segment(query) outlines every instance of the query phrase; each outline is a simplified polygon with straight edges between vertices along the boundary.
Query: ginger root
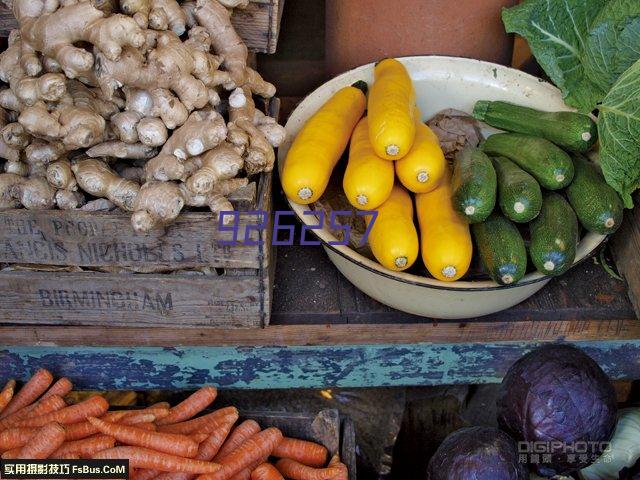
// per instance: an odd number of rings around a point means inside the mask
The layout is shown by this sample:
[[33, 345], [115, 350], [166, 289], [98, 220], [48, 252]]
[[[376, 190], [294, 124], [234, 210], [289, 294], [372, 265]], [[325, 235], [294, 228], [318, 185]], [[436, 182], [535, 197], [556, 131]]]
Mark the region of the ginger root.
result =
[[245, 101], [243, 106], [237, 108], [230, 105], [229, 110], [230, 121], [229, 130], [235, 132], [229, 140], [236, 145], [243, 147], [245, 151], [244, 155], [245, 159], [245, 169], [249, 175], [264, 171], [272, 171], [275, 161], [275, 153], [273, 147], [261, 130], [256, 127], [254, 123], [255, 113], [256, 109], [249, 90], [245, 87], [244, 89]]
[[275, 87], [266, 81], [254, 70], [248, 66], [248, 49], [231, 24], [231, 15], [228, 9], [216, 0], [197, 0], [195, 11], [195, 16], [199, 24], [209, 32], [213, 48], [223, 59], [223, 64], [237, 87], [247, 87], [251, 92], [264, 97], [272, 97], [275, 93]]
[[10, 173], [0, 174], [0, 210], [5, 209], [17, 208], [21, 206], [28, 209], [37, 210], [51, 209], [55, 203], [55, 189], [48, 183], [44, 177], [36, 177], [26, 178]]
[[20, 27], [9, 35], [8, 48], [0, 54], [0, 81], [9, 86], [0, 90], [0, 158], [4, 158], [4, 173], [0, 175], [0, 208], [46, 208], [75, 209], [116, 208], [132, 212], [132, 226], [143, 233], [170, 224], [185, 206], [210, 209], [213, 213], [234, 208], [226, 196], [249, 183], [247, 176], [271, 170], [275, 160], [273, 148], [285, 141], [284, 129], [274, 120], [256, 109], [252, 96], [272, 97], [276, 89], [248, 65], [248, 50], [231, 23], [231, 9], [247, 7], [247, 0], [28, 0], [9, 0]]
[[90, 157], [94, 158], [99, 157], [113, 157], [122, 159], [126, 158], [131, 159], [145, 159], [152, 158], [157, 154], [157, 149], [140, 143], [131, 144], [118, 141], [108, 141], [96, 145], [86, 151], [86, 154]]
[[135, 200], [141, 187], [135, 182], [121, 178], [103, 161], [95, 159], [82, 159], [72, 165], [72, 170], [75, 175], [78, 184], [81, 189], [93, 196], [106, 198], [122, 209], [128, 211], [133, 211]]
[[59, 209], [64, 210], [70, 210], [77, 209], [85, 205], [86, 201], [85, 197], [82, 193], [77, 191], [67, 190], [62, 189], [57, 191], [55, 195], [55, 202]]
[[66, 159], [61, 159], [52, 163], [47, 166], [46, 177], [48, 182], [57, 189], [63, 190], [76, 191], [78, 187], [76, 179], [71, 167], [71, 162]]
[[95, 60], [92, 53], [75, 45], [84, 42], [94, 45], [106, 58], [113, 61], [118, 60], [124, 46], [139, 48], [144, 44], [145, 38], [139, 26], [129, 17], [118, 14], [106, 16], [104, 12], [94, 7], [91, 2], [85, 1], [62, 7], [51, 13], [33, 12], [31, 7], [34, 0], [14, 0], [13, 5], [14, 14], [20, 25], [21, 37], [21, 66], [29, 77], [37, 76], [43, 68], [38, 52], [51, 59], [55, 60], [67, 77], [73, 78], [90, 71]]
[[227, 180], [236, 177], [242, 168], [244, 163], [242, 158], [231, 145], [224, 143], [207, 152], [202, 156], [201, 165], [199, 169], [189, 176], [185, 183], [188, 189], [195, 194], [201, 195], [205, 195], [213, 191], [215, 184], [223, 180]]
[[179, 186], [173, 182], [161, 182], [154, 181], [146, 183], [142, 186], [136, 200], [133, 208], [134, 212], [131, 219], [134, 230], [139, 233], [147, 233], [159, 227], [163, 227], [173, 222], [178, 216], [185, 204], [185, 201]]
[[149, 161], [145, 167], [147, 181], [156, 180], [165, 181], [185, 179], [185, 171], [184, 162], [187, 158], [199, 155], [218, 145], [225, 140], [227, 131], [224, 119], [214, 110], [196, 111], [192, 113], [184, 124], [174, 132], [165, 144], [159, 155]]

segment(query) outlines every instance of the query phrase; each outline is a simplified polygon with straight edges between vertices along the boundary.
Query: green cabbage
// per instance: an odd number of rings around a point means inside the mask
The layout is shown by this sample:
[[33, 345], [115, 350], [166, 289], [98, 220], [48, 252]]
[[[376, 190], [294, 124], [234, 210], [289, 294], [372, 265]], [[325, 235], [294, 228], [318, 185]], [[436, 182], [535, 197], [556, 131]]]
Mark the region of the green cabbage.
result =
[[633, 208], [631, 194], [640, 187], [640, 0], [526, 0], [521, 4], [503, 11], [503, 20], [508, 32], [515, 32], [526, 38], [537, 61], [562, 92], [566, 103], [583, 112], [599, 111], [598, 127], [600, 142], [600, 163], [607, 182], [621, 195], [627, 208]]

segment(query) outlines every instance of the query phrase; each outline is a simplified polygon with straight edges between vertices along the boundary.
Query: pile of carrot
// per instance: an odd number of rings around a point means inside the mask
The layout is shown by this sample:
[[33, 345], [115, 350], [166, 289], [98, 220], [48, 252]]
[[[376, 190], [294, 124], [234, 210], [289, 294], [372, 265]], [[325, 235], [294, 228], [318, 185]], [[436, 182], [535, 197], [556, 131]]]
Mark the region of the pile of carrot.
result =
[[203, 387], [173, 408], [167, 403], [159, 403], [143, 409], [131, 410], [109, 410], [109, 404], [102, 396], [97, 395], [74, 405], [68, 405], [63, 398], [73, 390], [72, 382], [65, 377], [56, 381], [49, 371], [41, 369], [18, 391], [14, 380], [10, 380], [0, 392], [0, 451], [2, 459], [129, 459], [132, 480], [284, 480], [348, 480], [348, 471], [337, 455], [329, 460], [327, 448], [316, 443], [286, 437], [276, 428], [262, 429], [253, 419], [238, 423], [239, 415], [236, 407], [226, 407], [202, 415], [214, 402], [218, 391], [213, 387]]

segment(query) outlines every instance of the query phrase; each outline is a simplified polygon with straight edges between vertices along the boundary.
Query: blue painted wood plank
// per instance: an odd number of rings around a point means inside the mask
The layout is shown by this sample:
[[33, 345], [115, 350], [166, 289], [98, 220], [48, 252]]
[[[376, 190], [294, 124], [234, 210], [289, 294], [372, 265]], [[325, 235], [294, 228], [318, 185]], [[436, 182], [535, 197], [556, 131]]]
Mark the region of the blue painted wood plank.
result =
[[[263, 347], [106, 348], [102, 347], [0, 347], [0, 382], [9, 378], [26, 379], [38, 368], [45, 367], [57, 375], [71, 377], [78, 388], [113, 389], [166, 389], [195, 388], [205, 384], [241, 389], [393, 386], [498, 383], [507, 369], [518, 358], [537, 345], [529, 342], [504, 342], [491, 344], [437, 344], [361, 345]], [[575, 343], [595, 359], [613, 379], [640, 379], [640, 340], [583, 342]]]

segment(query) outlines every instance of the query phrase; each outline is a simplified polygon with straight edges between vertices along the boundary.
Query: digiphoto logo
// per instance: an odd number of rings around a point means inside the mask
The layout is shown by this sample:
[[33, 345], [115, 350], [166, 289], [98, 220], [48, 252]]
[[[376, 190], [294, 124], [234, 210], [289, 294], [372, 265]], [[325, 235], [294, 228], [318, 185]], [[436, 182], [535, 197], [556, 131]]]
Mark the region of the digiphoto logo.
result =
[[518, 444], [519, 459], [520, 463], [535, 464], [550, 464], [554, 455], [563, 455], [568, 463], [578, 463], [583, 464], [587, 462], [594, 463], [610, 463], [612, 459], [611, 454], [611, 446], [610, 442], [599, 442], [581, 441], [571, 442], [549, 441], [535, 441], [531, 442], [521, 441]]

